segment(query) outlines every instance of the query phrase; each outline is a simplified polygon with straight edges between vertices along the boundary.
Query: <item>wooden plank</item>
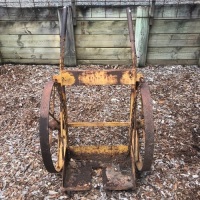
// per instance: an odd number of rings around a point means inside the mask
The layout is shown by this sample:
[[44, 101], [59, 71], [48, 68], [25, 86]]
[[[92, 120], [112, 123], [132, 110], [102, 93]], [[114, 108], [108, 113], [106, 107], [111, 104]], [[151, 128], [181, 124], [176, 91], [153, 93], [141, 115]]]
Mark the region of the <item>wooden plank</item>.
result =
[[150, 47], [149, 49], [148, 47], [148, 53], [153, 53], [151, 52], [155, 53], [153, 52], [160, 53], [165, 53], [176, 52], [187, 53], [194, 52], [198, 52], [200, 49], [200, 47], [171, 47], [159, 48], [155, 47], [154, 49], [154, 47]]
[[151, 34], [158, 33], [183, 33], [192, 33], [190, 34], [200, 33], [200, 19], [194, 19], [192, 20], [154, 20], [154, 22], [152, 28], [151, 27], [150, 32]]
[[48, 59], [52, 59], [54, 60], [59, 59], [60, 51], [60, 49], [58, 48], [16, 48], [6, 47], [2, 47], [1, 50], [2, 57], [5, 59], [6, 58], [19, 59], [43, 59], [47, 60]]
[[16, 59], [4, 58], [0, 63], [3, 64], [7, 63], [20, 64], [36, 64], [34, 65], [39, 64], [37, 65], [41, 64], [45, 64], [58, 65], [59, 61], [57, 58], [56, 60], [50, 59]]
[[[108, 18], [102, 18], [104, 17], [100, 18], [91, 18], [89, 19], [79, 18], [78, 21], [92, 21], [90, 20], [95, 21], [124, 21], [128, 19], [124, 18], [110, 18], [112, 17]], [[135, 20], [135, 19], [136, 18], [132, 19]]]
[[192, 5], [179, 5], [178, 8], [177, 18], [200, 18], [200, 4], [196, 4]]
[[155, 9], [154, 18], [159, 19], [163, 18], [164, 19], [170, 18], [173, 19], [185, 19], [196, 18], [200, 18], [200, 5], [196, 4], [197, 5], [178, 5], [180, 6], [174, 5], [164, 5], [166, 6], [160, 5], [156, 5]]
[[157, 59], [165, 59], [163, 60], [169, 59], [176, 60], [185, 59], [189, 59], [194, 60], [199, 58], [200, 51], [200, 47], [188, 48], [180, 47], [176, 47], [178, 48], [149, 48], [148, 51], [147, 59], [152, 59], [150, 60]]
[[130, 45], [129, 36], [127, 35], [77, 35], [75, 36], [76, 40], [76, 47], [88, 47], [86, 48], [95, 47], [130, 47]]
[[[106, 20], [106, 18], [110, 18], [120, 20], [121, 17], [123, 19], [121, 20], [126, 20], [127, 16], [126, 15], [126, 8], [124, 7], [91, 7], [93, 8], [87, 7], [77, 7], [77, 19], [80, 20], [89, 20], [98, 19], [98, 18]], [[133, 17], [134, 18], [136, 18], [136, 8], [134, 7], [130, 9], [132, 9]]]
[[[120, 18], [124, 19], [125, 21], [127, 18], [126, 7], [123, 8], [122, 6], [119, 11], [120, 13]], [[134, 7], [130, 7], [132, 16], [132, 19], [135, 20], [136, 18], [137, 12], [137, 8], [135, 5]]]
[[75, 45], [74, 30], [72, 14], [72, 11], [70, 7], [67, 7], [67, 19], [66, 30], [65, 47], [64, 60], [64, 64], [67, 66], [76, 66], [76, 52]]
[[[56, 47], [60, 47], [60, 39], [59, 35], [0, 35], [0, 47]], [[177, 46], [186, 47], [195, 47], [200, 46], [200, 34], [150, 34], [149, 39], [149, 47], [179, 47]], [[75, 37], [76, 43], [76, 47], [88, 47], [86, 48], [95, 47], [126, 47], [130, 47], [129, 36], [127, 35], [76, 35]]]
[[77, 25], [75, 30], [75, 34], [79, 34], [86, 35], [84, 34], [97, 35], [111, 35], [116, 34], [114, 35], [128, 34], [128, 26], [127, 21], [77, 21]]
[[137, 58], [137, 66], [140, 67], [144, 67], [146, 63], [147, 51], [148, 44], [149, 28], [149, 7], [143, 7], [139, 6], [137, 9], [136, 27], [135, 30], [135, 46]]
[[178, 46], [185, 47], [195, 47], [200, 46], [200, 34], [158, 34], [154, 33], [156, 34], [150, 34], [149, 38], [149, 42], [148, 46], [151, 47], [180, 47]]
[[[59, 61], [57, 58], [57, 60], [45, 59], [47, 60], [41, 59], [11, 59], [7, 58], [9, 59], [2, 59], [2, 62], [0, 62], [2, 64], [6, 63], [21, 64], [45, 64], [58, 65]], [[168, 60], [160, 59], [162, 60], [156, 59], [152, 59], [154, 60], [148, 59], [147, 60], [147, 64], [156, 65], [198, 65], [198, 60], [189, 60], [185, 59], [177, 60]], [[92, 64], [111, 65], [129, 65], [131, 64], [131, 60], [123, 60], [123, 62], [120, 59], [117, 63], [116, 60], [78, 60], [78, 64]]]
[[[131, 59], [131, 53], [130, 48], [77, 48], [77, 59], [82, 60], [115, 60], [113, 59], [119, 60], [123, 59], [121, 60]], [[185, 48], [179, 47], [177, 48], [148, 48], [148, 56], [146, 57], [153, 59], [196, 59], [199, 55], [199, 53], [200, 47], [192, 48]]]
[[54, 47], [59, 48], [60, 46], [60, 36], [58, 35], [24, 35], [18, 34], [20, 35], [0, 35], [0, 47], [25, 47], [23, 48], [30, 47]]
[[45, 21], [49, 21], [53, 20], [54, 21], [58, 19], [57, 14], [57, 8], [44, 8], [46, 7], [40, 8], [33, 8], [35, 7], [29, 8], [20, 8], [10, 7], [4, 8], [6, 7], [0, 7], [0, 19], [1, 21], [5, 20], [16, 21], [28, 21], [32, 20]]
[[120, 60], [131, 59], [131, 49], [129, 48], [77, 48], [77, 59], [82, 60], [115, 60], [113, 59]]
[[78, 65], [79, 64], [88, 65], [92, 64], [103, 65], [130, 65], [132, 64], [132, 60], [131, 59], [121, 60], [105, 60], [101, 59], [99, 60], [77, 60]]
[[10, 35], [15, 34], [13, 35], [19, 34], [23, 34], [23, 35], [27, 34], [28, 35], [32, 34], [32, 35], [36, 34], [45, 35], [50, 35], [59, 34], [59, 26], [58, 21], [23, 21], [25, 22], [18, 21], [14, 22], [8, 21], [0, 21], [0, 35]]
[[[78, 48], [78, 63], [87, 64], [87, 63], [100, 64], [123, 64], [128, 63], [129, 65], [131, 59], [130, 48]], [[59, 59], [59, 48], [11, 48], [1, 47], [1, 53], [4, 59], [9, 58], [16, 59], [20, 60], [18, 62], [26, 58], [35, 59]], [[183, 48], [177, 47], [179, 48], [148, 48], [148, 60], [159, 60], [174, 59], [172, 60], [181, 59], [190, 59], [194, 60], [199, 58], [200, 47], [192, 48]]]
[[[183, 47], [192, 46], [190, 47], [200, 46], [200, 34], [150, 34], [149, 37], [149, 41], [148, 46], [151, 47], [172, 47], [183, 46]], [[76, 40], [76, 47], [88, 47], [86, 48], [93, 47], [130, 47], [129, 36], [127, 35], [77, 35], [75, 36]]]
[[[0, 7], [0, 20], [21, 21], [27, 21], [32, 20], [45, 21], [58, 20], [57, 15], [57, 8], [50, 7], [30, 8], [17, 8], [11, 7], [7, 8], [3, 7]], [[200, 7], [199, 3], [194, 5], [164, 5], [166, 6], [160, 5], [156, 5], [155, 8], [154, 19], [179, 19], [200, 18]], [[126, 20], [126, 12], [125, 7], [114, 7], [110, 8], [104, 7], [76, 7], [77, 13], [77, 20], [91, 20], [95, 18], [99, 18], [104, 19], [109, 18]], [[133, 18], [136, 18], [136, 5], [131, 7]], [[120, 13], [118, 14], [115, 13]]]
[[[80, 19], [85, 19], [90, 18], [90, 20], [92, 16], [91, 11], [92, 13], [92, 8], [90, 7], [79, 7], [75, 8], [77, 9], [77, 20]], [[102, 8], [98, 9], [101, 10], [101, 9]]]
[[106, 8], [105, 17], [106, 18], [120, 18], [120, 14], [119, 9], [121, 8], [114, 8], [110, 7], [112, 8]]
[[179, 60], [175, 59], [177, 60], [163, 59], [147, 59], [147, 65], [196, 65], [198, 64], [198, 60], [191, 60], [183, 59]]
[[91, 8], [91, 18], [106, 18], [106, 8], [104, 7], [98, 8], [100, 7], [93, 7], [95, 8]]

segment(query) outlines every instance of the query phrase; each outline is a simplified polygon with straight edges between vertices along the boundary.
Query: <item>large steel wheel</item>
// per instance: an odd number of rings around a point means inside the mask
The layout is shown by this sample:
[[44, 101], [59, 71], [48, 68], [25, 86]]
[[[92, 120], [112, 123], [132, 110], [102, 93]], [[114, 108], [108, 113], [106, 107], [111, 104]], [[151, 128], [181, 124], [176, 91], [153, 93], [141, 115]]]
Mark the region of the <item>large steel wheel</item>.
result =
[[135, 139], [134, 140], [135, 144], [134, 146], [135, 152], [134, 150], [135, 158], [135, 163], [138, 171], [148, 171], [150, 170], [153, 159], [154, 145], [154, 128], [153, 117], [152, 102], [148, 85], [144, 82], [142, 81], [138, 87], [137, 91], [137, 95], [135, 105], [135, 110], [134, 129], [135, 134], [134, 135]]
[[67, 129], [66, 100], [64, 87], [57, 83], [50, 81], [45, 84], [43, 92], [41, 101], [40, 116], [39, 126], [40, 142], [42, 156], [44, 164], [47, 170], [51, 173], [57, 173], [61, 171], [63, 167], [64, 163], [67, 146]]

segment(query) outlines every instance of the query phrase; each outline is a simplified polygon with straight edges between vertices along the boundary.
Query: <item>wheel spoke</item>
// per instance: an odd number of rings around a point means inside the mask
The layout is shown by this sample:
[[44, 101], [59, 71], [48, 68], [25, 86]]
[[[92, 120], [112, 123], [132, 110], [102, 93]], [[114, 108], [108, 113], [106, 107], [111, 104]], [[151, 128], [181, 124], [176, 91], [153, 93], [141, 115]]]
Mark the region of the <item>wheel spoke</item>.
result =
[[53, 115], [50, 111], [49, 114], [59, 125], [60, 123], [60, 122], [54, 115], [54, 113]]

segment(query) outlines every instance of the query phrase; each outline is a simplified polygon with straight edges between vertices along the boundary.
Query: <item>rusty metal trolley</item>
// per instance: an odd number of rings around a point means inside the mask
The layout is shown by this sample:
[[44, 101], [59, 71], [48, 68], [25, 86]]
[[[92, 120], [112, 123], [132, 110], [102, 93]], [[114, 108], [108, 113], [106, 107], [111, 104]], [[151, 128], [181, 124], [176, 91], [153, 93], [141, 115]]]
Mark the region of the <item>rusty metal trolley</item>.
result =
[[[60, 37], [61, 43], [61, 50], [60, 69], [59, 74], [53, 76], [53, 80], [45, 84], [42, 96], [41, 105], [39, 127], [41, 150], [44, 164], [48, 172], [53, 173], [62, 173], [63, 181], [63, 187], [64, 191], [79, 191], [90, 190], [92, 186], [91, 181], [92, 169], [102, 168], [102, 177], [105, 190], [127, 190], [136, 188], [136, 171], [140, 172], [150, 170], [153, 158], [154, 140], [154, 130], [152, 108], [152, 104], [148, 85], [145, 81], [143, 75], [136, 72], [136, 60], [134, 35], [130, 8], [127, 8], [128, 25], [131, 44], [133, 65], [130, 69], [116, 70], [64, 70], [64, 48], [65, 28], [62, 28]], [[131, 85], [130, 98], [130, 116], [129, 121], [125, 122], [68, 122], [67, 117], [67, 111], [65, 86], [73, 86], [76, 85], [80, 86], [111, 85]], [[70, 146], [69, 142], [68, 127], [121, 127], [125, 126], [129, 128], [129, 136], [127, 145], [121, 145], [81, 146]], [[63, 8], [62, 21], [63, 27], [66, 20], [66, 7]], [[56, 152], [56, 156], [52, 154], [52, 147]], [[58, 139], [55, 141], [51, 140], [54, 136]]]

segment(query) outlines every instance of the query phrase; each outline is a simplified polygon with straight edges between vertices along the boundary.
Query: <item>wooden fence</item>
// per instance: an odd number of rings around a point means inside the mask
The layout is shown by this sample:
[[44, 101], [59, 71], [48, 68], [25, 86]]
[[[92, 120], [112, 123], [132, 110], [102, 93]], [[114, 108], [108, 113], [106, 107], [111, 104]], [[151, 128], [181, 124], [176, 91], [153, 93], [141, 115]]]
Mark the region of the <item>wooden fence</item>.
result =
[[[133, 18], [133, 22], [136, 28], [136, 46], [139, 66], [147, 64], [199, 64], [200, 50], [200, 5], [182, 5], [178, 6], [168, 5], [163, 6], [156, 6], [154, 12], [150, 12], [148, 7], [141, 7], [139, 11], [136, 6], [131, 6]], [[0, 63], [22, 63], [45, 64], [58, 64], [60, 51], [59, 26], [56, 8], [6, 8], [0, 7]], [[76, 26], [74, 26], [75, 52], [75, 64], [131, 64], [131, 51], [129, 42], [126, 9], [123, 7], [76, 7]]]

